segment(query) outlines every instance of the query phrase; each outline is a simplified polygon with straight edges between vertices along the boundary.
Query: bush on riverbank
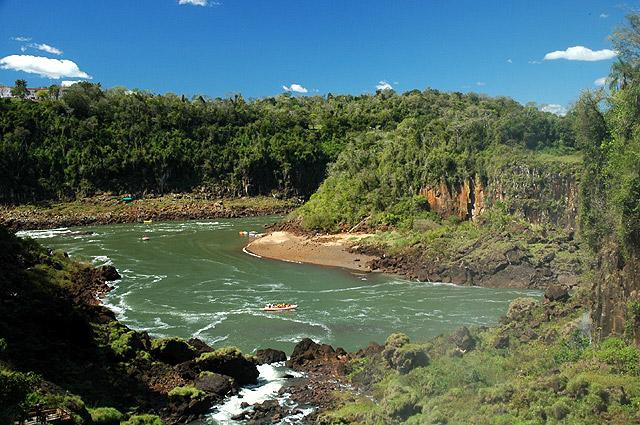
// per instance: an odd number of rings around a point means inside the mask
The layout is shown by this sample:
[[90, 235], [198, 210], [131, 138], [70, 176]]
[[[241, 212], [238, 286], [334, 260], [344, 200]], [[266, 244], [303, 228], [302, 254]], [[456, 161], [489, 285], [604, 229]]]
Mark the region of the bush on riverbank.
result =
[[416, 424], [430, 423], [445, 424], [489, 423], [502, 424], [538, 424], [560, 422], [570, 424], [632, 423], [640, 421], [640, 378], [638, 374], [638, 349], [627, 341], [613, 337], [600, 343], [591, 343], [580, 324], [585, 313], [582, 307], [586, 294], [575, 294], [568, 304], [556, 303], [538, 304], [526, 315], [517, 320], [507, 320], [497, 328], [471, 330], [478, 343], [477, 347], [465, 353], [457, 352], [454, 340], [445, 336], [432, 340], [428, 352], [431, 359], [429, 365], [415, 368], [404, 374], [381, 366], [384, 357], [374, 357], [365, 362], [357, 360], [351, 381], [357, 384], [362, 376], [377, 376], [372, 388], [373, 402], [355, 394], [343, 396], [339, 408], [321, 415], [320, 424], [395, 424], [399, 423]]

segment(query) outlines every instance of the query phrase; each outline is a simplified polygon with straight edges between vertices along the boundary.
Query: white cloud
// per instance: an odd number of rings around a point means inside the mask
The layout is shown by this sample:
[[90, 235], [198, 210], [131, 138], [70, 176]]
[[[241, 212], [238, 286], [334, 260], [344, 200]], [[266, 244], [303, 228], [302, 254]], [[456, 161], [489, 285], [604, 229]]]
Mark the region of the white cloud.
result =
[[391, 90], [393, 89], [392, 85], [387, 82], [383, 80], [376, 85], [376, 90]]
[[541, 62], [540, 61], [532, 60], [527, 62], [530, 64], [541, 64]]
[[70, 60], [63, 60], [37, 56], [27, 55], [10, 55], [0, 59], [0, 68], [5, 69], [30, 73], [37, 74], [43, 77], [54, 79], [58, 79], [62, 77], [71, 77], [92, 79], [92, 77], [80, 70], [76, 63]]
[[509, 59], [508, 57], [507, 62], [511, 64], [512, 63], [513, 63], [512, 59], [510, 57]]
[[32, 47], [39, 50], [47, 52], [52, 54], [59, 55], [63, 53], [61, 50], [54, 47], [46, 44], [44, 43], [34, 43], [29, 45], [29, 47]]
[[602, 13], [598, 16], [601, 18], [605, 19], [609, 17], [609, 15], [605, 13]]
[[486, 86], [486, 82], [483, 82], [479, 81], [475, 83], [477, 84], [475, 85], [480, 86]]
[[289, 87], [283, 85], [282, 88], [286, 91], [296, 92], [299, 93], [307, 93], [308, 91], [306, 88], [301, 85], [296, 83], [292, 83]]
[[561, 50], [548, 53], [544, 56], [544, 60], [553, 60], [562, 59], [580, 61], [597, 61], [611, 59], [617, 55], [616, 51], [608, 49], [605, 49], [594, 51], [583, 46], [573, 46], [575, 47], [570, 47], [563, 51]]
[[567, 114], [567, 110], [564, 106], [557, 104], [547, 104], [542, 106], [541, 105], [540, 110], [544, 112], [548, 112], [561, 116], [563, 116]]
[[594, 83], [597, 86], [603, 86], [607, 83], [608, 79], [608, 77], [602, 77], [595, 80]]
[[185, 5], [206, 6], [217, 6], [222, 5], [222, 3], [217, 1], [203, 0], [179, 0], [178, 3], [180, 5]]
[[62, 87], [69, 87], [75, 84], [84, 81], [82, 80], [63, 80], [60, 85]]
[[11, 37], [12, 40], [22, 42], [27, 42], [32, 40], [32, 38], [30, 37], [19, 36], [15, 37]]

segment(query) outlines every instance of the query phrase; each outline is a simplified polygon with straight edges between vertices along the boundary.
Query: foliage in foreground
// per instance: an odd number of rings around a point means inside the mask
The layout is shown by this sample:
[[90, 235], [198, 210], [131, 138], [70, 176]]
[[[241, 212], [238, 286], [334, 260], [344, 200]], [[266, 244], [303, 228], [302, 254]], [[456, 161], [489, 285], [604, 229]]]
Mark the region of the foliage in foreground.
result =
[[[462, 354], [449, 337], [440, 337], [425, 344], [431, 363], [404, 373], [390, 369], [381, 357], [357, 361], [351, 379], [357, 385], [368, 387], [373, 395], [373, 400], [356, 395], [342, 395], [340, 407], [321, 416], [319, 424], [477, 424], [542, 424], [551, 423], [576, 424], [627, 424], [640, 422], [640, 350], [623, 339], [612, 337], [598, 344], [591, 343], [584, 319], [587, 315], [581, 306], [583, 299], [576, 299], [566, 306], [557, 303], [544, 305], [538, 304], [529, 311], [497, 328], [473, 330], [473, 336], [477, 342], [476, 349]], [[503, 349], [497, 341], [508, 337], [509, 345]]]

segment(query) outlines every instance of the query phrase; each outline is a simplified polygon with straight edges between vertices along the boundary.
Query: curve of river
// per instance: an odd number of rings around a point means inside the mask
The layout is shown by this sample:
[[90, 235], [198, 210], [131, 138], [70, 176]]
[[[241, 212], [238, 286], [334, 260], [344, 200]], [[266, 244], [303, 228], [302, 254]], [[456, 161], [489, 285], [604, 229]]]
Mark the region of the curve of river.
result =
[[[95, 226], [24, 232], [18, 234], [39, 239], [44, 245], [65, 250], [73, 257], [91, 261], [95, 264], [114, 264], [123, 276], [104, 302], [117, 312], [118, 318], [135, 329], [146, 330], [153, 336], [199, 337], [214, 346], [234, 345], [247, 352], [266, 347], [281, 349], [290, 353], [295, 343], [305, 336], [350, 351], [364, 346], [371, 341], [383, 342], [390, 333], [401, 330], [415, 340], [422, 340], [452, 330], [461, 325], [489, 325], [495, 323], [514, 298], [522, 296], [540, 296], [538, 291], [465, 287], [442, 284], [411, 282], [396, 276], [374, 273], [360, 276], [344, 270], [255, 258], [241, 251], [248, 238], [239, 236], [239, 231], [261, 231], [265, 223], [274, 222], [276, 217]], [[300, 305], [299, 310], [285, 313], [265, 313], [260, 308], [269, 302], [290, 302]], [[142, 235], [147, 235], [150, 241], [142, 241]]]

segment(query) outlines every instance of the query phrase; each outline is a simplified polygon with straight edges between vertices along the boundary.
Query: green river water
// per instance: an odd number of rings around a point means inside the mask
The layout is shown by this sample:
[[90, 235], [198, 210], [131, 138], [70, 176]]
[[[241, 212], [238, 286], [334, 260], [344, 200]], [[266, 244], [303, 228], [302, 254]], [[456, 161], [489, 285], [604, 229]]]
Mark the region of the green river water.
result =
[[[295, 343], [305, 337], [351, 351], [364, 346], [370, 341], [383, 342], [390, 333], [401, 330], [415, 340], [422, 340], [452, 330], [461, 325], [492, 325], [505, 312], [511, 300], [521, 296], [540, 296], [538, 291], [484, 288], [413, 282], [395, 276], [376, 273], [357, 275], [345, 270], [262, 259], [251, 256], [241, 251], [248, 238], [239, 236], [239, 230], [262, 230], [264, 224], [273, 222], [275, 217], [259, 218], [96, 226], [22, 232], [18, 234], [37, 238], [44, 245], [65, 250], [74, 258], [92, 261], [96, 265], [113, 264], [123, 276], [104, 301], [129, 327], [147, 331], [153, 336], [199, 337], [213, 346], [234, 345], [249, 353], [258, 348], [271, 347], [291, 352]], [[290, 302], [300, 305], [299, 310], [283, 313], [266, 313], [260, 309], [270, 302]], [[149, 235], [150, 241], [142, 241], [142, 235]]]

